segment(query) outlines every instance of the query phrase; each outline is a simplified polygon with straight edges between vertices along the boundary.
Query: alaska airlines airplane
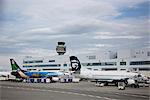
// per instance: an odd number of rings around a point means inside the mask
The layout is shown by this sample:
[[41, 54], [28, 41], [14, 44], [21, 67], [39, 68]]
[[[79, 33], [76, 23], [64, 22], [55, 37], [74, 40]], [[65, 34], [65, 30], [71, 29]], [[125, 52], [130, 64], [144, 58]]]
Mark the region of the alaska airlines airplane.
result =
[[25, 79], [30, 78], [50, 78], [56, 76], [62, 75], [64, 73], [60, 72], [46, 72], [42, 71], [44, 72], [40, 71], [32, 72], [23, 70], [19, 67], [17, 63], [12, 59], [10, 59], [12, 70], [11, 74], [15, 76], [17, 77], [15, 78], [21, 78]]
[[77, 71], [81, 74], [79, 76], [82, 78], [86, 79], [95, 80], [97, 83], [102, 84], [100, 83], [104, 84], [113, 83], [117, 84], [119, 82], [123, 82], [127, 84], [136, 84], [137, 81], [141, 78], [142, 78], [142, 75], [138, 73], [123, 71], [107, 71], [95, 70], [84, 68], [81, 66], [80, 62], [77, 57], [73, 56], [71, 57], [70, 58], [71, 64], [75, 72]]

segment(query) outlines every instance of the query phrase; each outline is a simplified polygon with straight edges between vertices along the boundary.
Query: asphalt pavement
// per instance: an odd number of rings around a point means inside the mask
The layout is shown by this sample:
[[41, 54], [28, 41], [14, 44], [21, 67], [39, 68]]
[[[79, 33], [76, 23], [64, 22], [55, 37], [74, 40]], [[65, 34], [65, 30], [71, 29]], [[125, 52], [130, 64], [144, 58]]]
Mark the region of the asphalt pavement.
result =
[[93, 84], [95, 83], [88, 82], [72, 83], [30, 83], [23, 83], [0, 81], [0, 100], [149, 100], [150, 98], [150, 88], [148, 87], [132, 88], [128, 87], [127, 86], [125, 90], [117, 90], [119, 89], [115, 86], [111, 86], [97, 87]]

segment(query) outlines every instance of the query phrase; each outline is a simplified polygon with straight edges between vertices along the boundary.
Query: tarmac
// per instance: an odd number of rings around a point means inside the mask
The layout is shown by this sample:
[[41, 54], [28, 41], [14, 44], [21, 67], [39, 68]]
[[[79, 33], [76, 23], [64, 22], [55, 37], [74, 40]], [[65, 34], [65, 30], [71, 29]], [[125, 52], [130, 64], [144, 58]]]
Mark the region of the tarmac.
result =
[[4, 81], [0, 81], [0, 100], [150, 100], [150, 87], [144, 87], [136, 88], [126, 87], [126, 89], [124, 90], [118, 90], [118, 87], [114, 86], [110, 86], [98, 87], [95, 86], [95, 83], [91, 82], [84, 82], [82, 81], [78, 83], [30, 83], [14, 82]]

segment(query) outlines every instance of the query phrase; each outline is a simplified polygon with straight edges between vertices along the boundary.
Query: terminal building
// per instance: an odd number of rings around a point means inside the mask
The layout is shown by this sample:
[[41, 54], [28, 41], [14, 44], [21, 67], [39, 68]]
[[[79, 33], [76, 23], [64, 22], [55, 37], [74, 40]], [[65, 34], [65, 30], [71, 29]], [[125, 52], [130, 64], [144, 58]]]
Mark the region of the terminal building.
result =
[[[147, 76], [150, 76], [150, 53], [149, 49], [136, 49], [134, 50], [122, 50], [115, 52], [110, 51], [106, 52], [99, 52], [91, 54], [81, 55], [76, 55], [80, 61], [81, 65], [82, 68], [86, 68], [90, 70], [103, 70], [108, 71], [112, 70], [129, 71], [139, 72]], [[29, 71], [63, 71], [61, 72], [69, 71], [71, 67], [70, 62], [70, 56], [74, 56], [72, 55], [65, 55], [66, 49], [65, 43], [63, 42], [58, 42], [58, 46], [56, 48], [58, 55], [54, 56], [40, 57], [25, 57], [23, 60], [23, 68]]]
[[147, 76], [150, 76], [150, 50], [146, 48], [142, 49], [126, 50], [122, 50], [115, 52], [110, 51], [106, 52], [92, 54], [79, 56], [78, 57], [82, 65], [83, 66], [91, 70], [107, 70], [105, 71], [115, 70], [128, 71], [139, 72]]

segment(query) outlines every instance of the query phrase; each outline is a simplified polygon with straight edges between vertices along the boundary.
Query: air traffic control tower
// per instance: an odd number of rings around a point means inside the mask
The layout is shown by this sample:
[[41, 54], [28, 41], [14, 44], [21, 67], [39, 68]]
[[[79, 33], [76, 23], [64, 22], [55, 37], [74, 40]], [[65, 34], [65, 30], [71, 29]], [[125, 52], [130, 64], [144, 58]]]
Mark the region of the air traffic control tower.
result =
[[59, 55], [64, 55], [66, 53], [66, 49], [65, 42], [58, 42], [58, 45], [56, 47], [56, 51], [58, 54]]

